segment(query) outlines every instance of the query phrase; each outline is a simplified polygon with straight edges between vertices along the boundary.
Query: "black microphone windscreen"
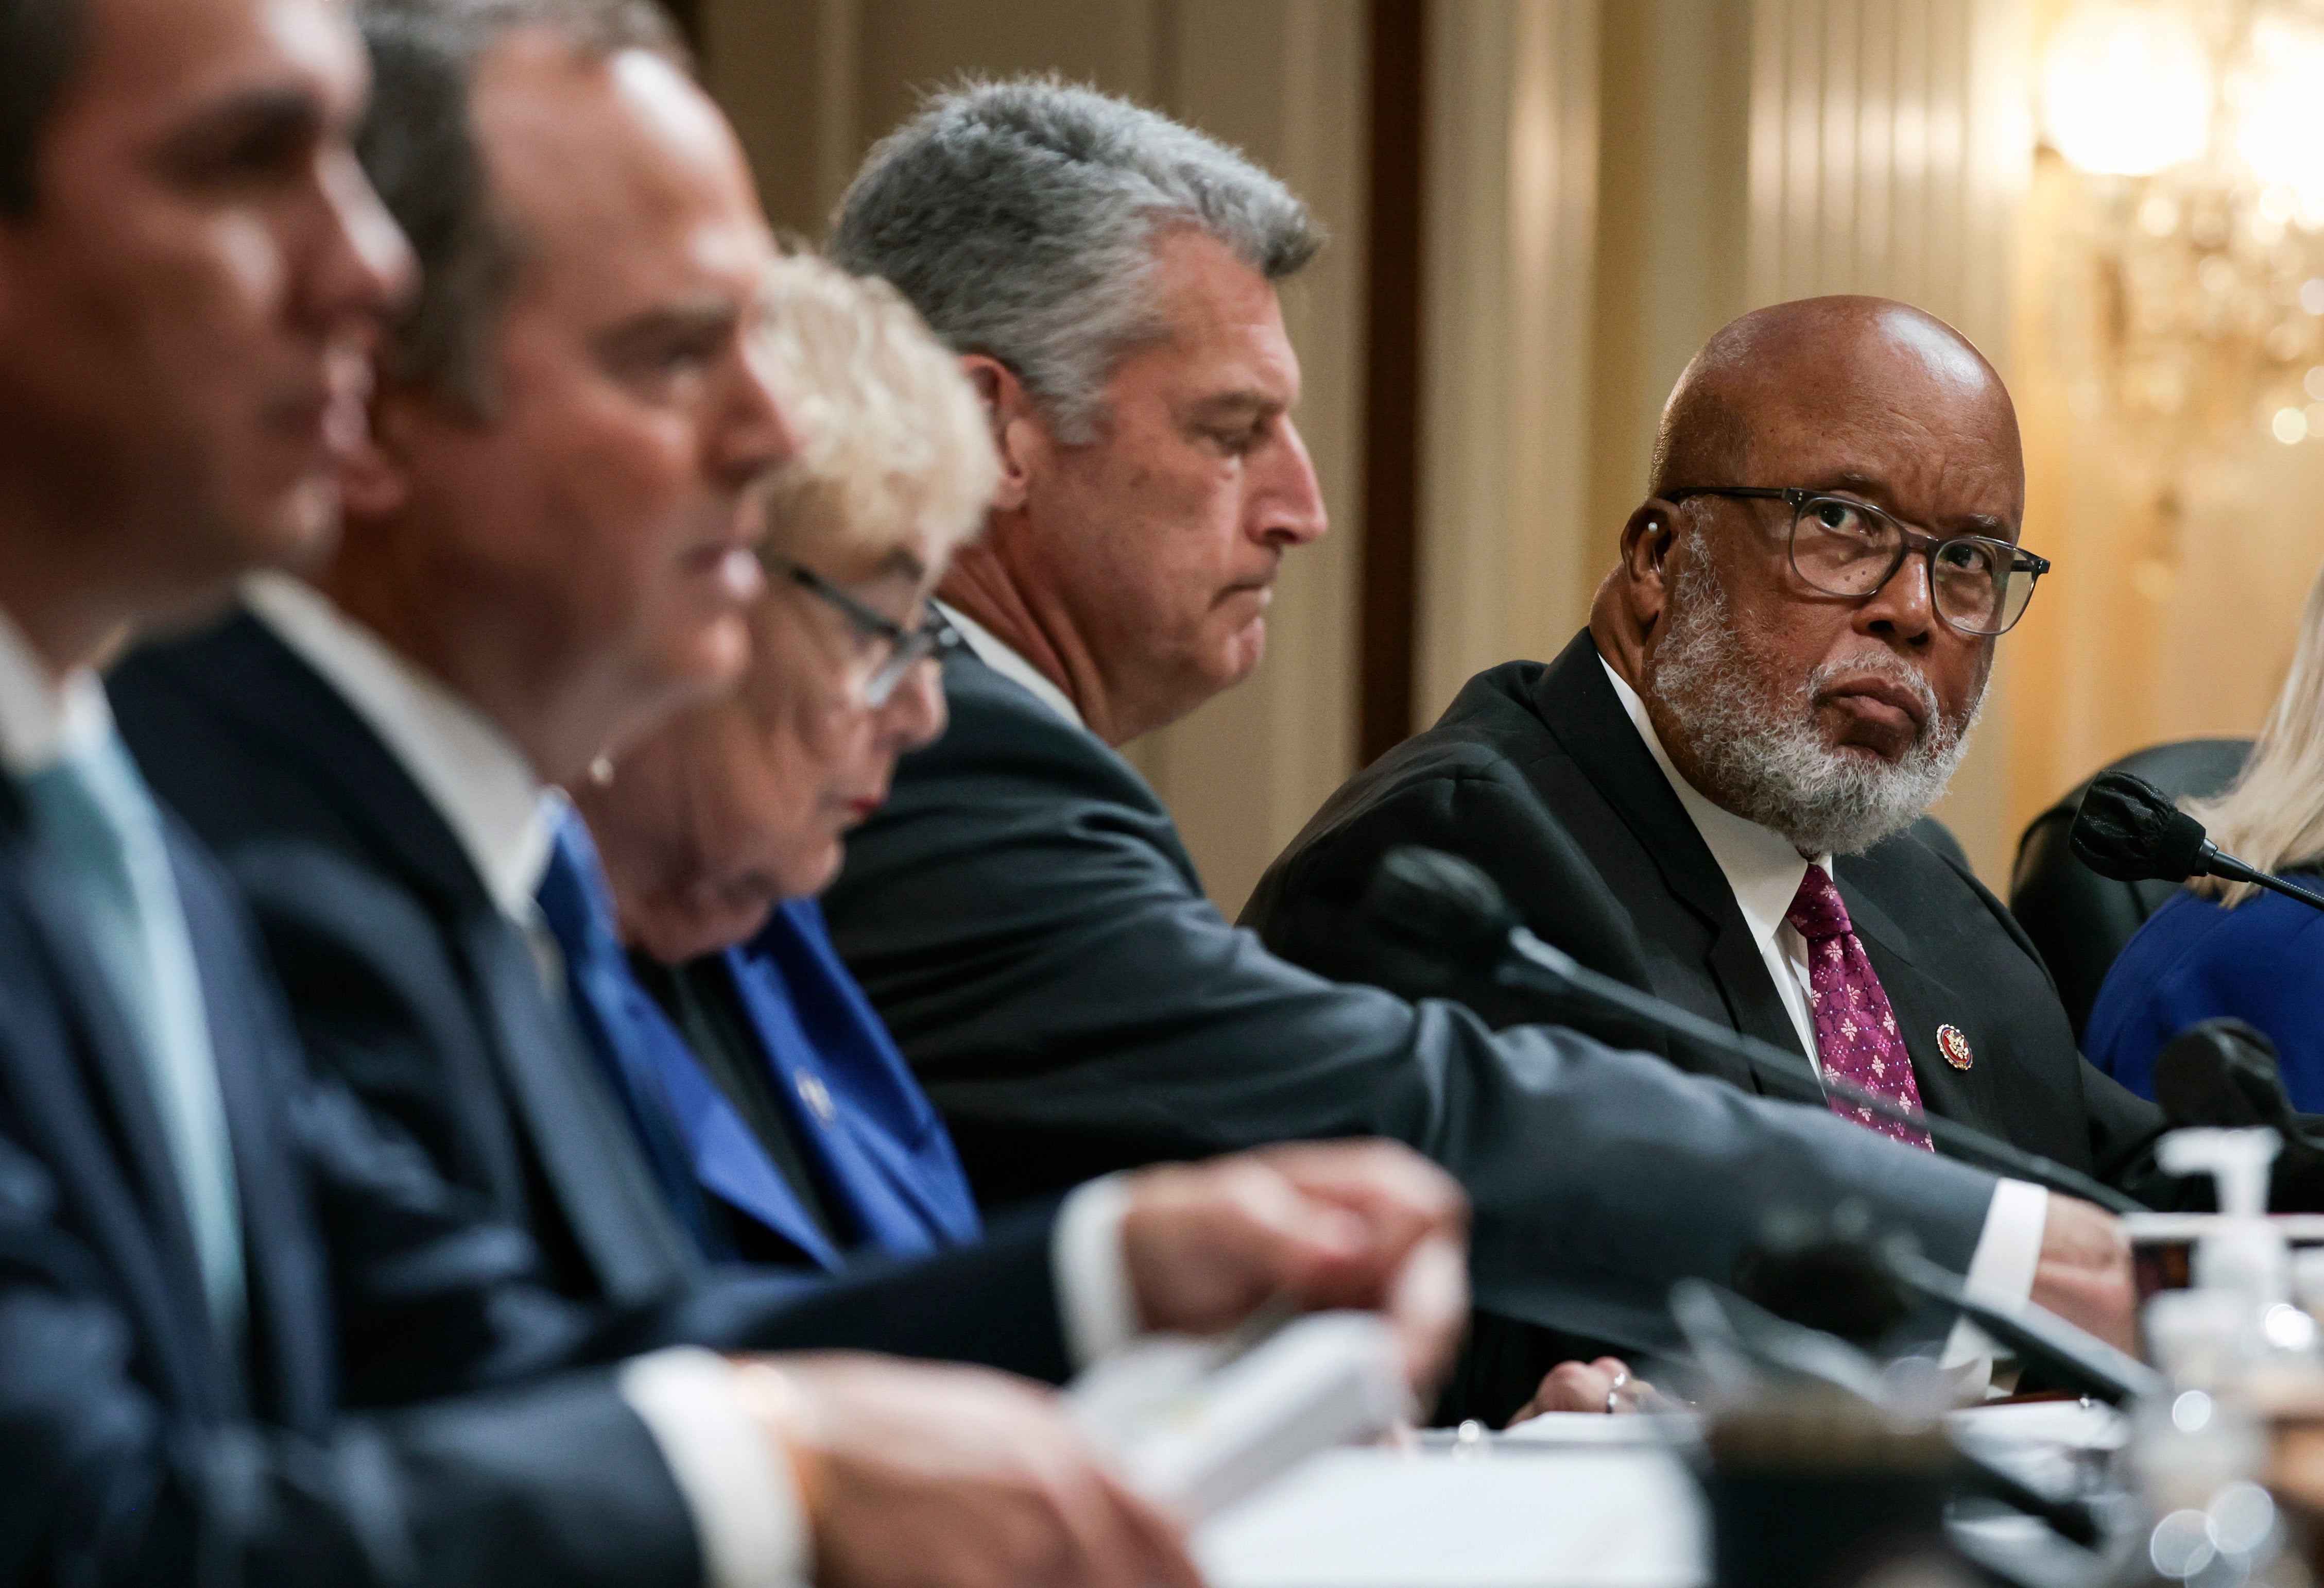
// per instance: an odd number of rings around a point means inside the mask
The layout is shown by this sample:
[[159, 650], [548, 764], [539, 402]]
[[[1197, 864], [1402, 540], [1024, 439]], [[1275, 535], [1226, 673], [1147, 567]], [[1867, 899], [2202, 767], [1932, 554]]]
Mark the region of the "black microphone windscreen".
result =
[[2276, 1051], [2267, 1036], [2240, 1020], [2218, 1017], [2181, 1031], [2157, 1056], [2154, 1066], [2155, 1095], [2172, 1127], [2206, 1126], [2241, 1128], [2262, 1126], [2288, 1127], [2293, 1112], [2281, 1078]]
[[1379, 937], [1399, 948], [1465, 965], [1477, 963], [1499, 952], [1519, 920], [1499, 888], [1480, 868], [1457, 855], [1416, 845], [1393, 849], [1381, 860], [1362, 900], [1364, 919]]
[[2125, 771], [2100, 773], [2086, 793], [2069, 836], [2073, 854], [2093, 871], [2115, 880], [2181, 882], [2197, 872], [2205, 841], [2205, 829], [2150, 783]]

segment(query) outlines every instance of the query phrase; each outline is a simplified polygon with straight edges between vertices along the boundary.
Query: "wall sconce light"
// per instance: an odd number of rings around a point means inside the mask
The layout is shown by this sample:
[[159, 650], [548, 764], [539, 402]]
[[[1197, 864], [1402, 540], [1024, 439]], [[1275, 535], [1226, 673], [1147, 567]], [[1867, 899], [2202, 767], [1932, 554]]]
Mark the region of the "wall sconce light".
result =
[[2112, 429], [2126, 432], [2159, 500], [2170, 500], [2190, 452], [2208, 440], [2256, 431], [2290, 446], [2324, 436], [2324, 14], [2301, 0], [2080, 0], [2059, 23], [2040, 64], [2041, 122], [2045, 140], [2075, 173], [2080, 203], [2052, 306], [2096, 367]]
[[2324, 27], [2304, 18], [2273, 14], [2261, 16], [2252, 27], [2249, 68], [2233, 82], [2234, 114], [2239, 121], [2236, 149], [2257, 182], [2287, 189], [2294, 198], [2301, 228], [2311, 233], [2324, 228]]
[[2040, 67], [2041, 123], [2046, 138], [2070, 163], [2087, 173], [2146, 176], [2203, 155], [2211, 138], [2215, 88], [2206, 41], [2191, 21], [2173, 6], [2154, 0], [2086, 0], [2069, 14], [2052, 38]]

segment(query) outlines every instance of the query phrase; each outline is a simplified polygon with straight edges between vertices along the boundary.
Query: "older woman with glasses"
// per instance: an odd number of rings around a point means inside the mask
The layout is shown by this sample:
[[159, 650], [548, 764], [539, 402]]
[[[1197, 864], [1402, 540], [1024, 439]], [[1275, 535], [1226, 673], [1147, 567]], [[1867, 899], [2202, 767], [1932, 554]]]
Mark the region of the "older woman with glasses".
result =
[[[811, 258], [788, 259], [775, 274], [773, 352], [785, 369], [803, 442], [801, 456], [772, 485], [762, 550], [770, 589], [752, 615], [753, 662], [735, 694], [680, 716], [575, 794], [612, 882], [632, 970], [669, 1029], [715, 1077], [717, 1099], [675, 1098], [706, 1186], [760, 1227], [734, 1233], [740, 1256], [837, 1266], [852, 1248], [909, 1254], [974, 1238], [979, 1214], [948, 1136], [881, 1022], [833, 950], [814, 898], [840, 868], [845, 833], [880, 806], [899, 756], [934, 739], [945, 723], [937, 662], [962, 640], [930, 597], [954, 549], [977, 525], [1000, 475], [981, 406], [955, 362], [884, 282], [853, 280]], [[1610, 1361], [1559, 1364], [1526, 1410], [1637, 1410], [1655, 1392]], [[780, 1186], [747, 1167], [773, 1159]]]
[[928, 597], [952, 550], [978, 524], [999, 469], [977, 401], [955, 363], [893, 291], [802, 256], [783, 261], [774, 276], [770, 351], [792, 391], [804, 450], [770, 487], [763, 557], [770, 588], [752, 616], [752, 664], [737, 691], [677, 719], [576, 793], [612, 882], [635, 975], [715, 1083], [718, 1094], [676, 1100], [704, 1185], [744, 1218], [726, 1220], [742, 1256], [833, 1265], [858, 1245], [913, 1253], [974, 1237], [978, 1214], [947, 1134], [830, 945], [814, 897], [839, 869], [844, 833], [880, 806], [898, 757], [941, 733], [945, 714], [936, 663], [958, 638]]

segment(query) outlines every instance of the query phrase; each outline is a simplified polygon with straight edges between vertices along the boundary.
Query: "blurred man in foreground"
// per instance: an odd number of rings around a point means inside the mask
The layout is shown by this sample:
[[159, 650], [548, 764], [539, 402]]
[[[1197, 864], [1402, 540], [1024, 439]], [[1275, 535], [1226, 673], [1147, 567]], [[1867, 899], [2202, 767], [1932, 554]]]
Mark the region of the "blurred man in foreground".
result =
[[[159, 813], [117, 741], [92, 662], [118, 630], [219, 596], [246, 568], [313, 552], [334, 523], [337, 471], [361, 439], [368, 344], [410, 276], [410, 257], [347, 146], [365, 80], [359, 42], [328, 0], [9, 0], [0, 17], [0, 967], [10, 1011], [0, 1048], [0, 1574], [9, 1579], [171, 1584], [199, 1577], [267, 1583], [699, 1583], [705, 1566], [669, 1472], [611, 1372], [543, 1379], [485, 1399], [438, 1401], [389, 1418], [346, 1416], [396, 1373], [339, 1326], [338, 1298], [358, 1298], [374, 1327], [433, 1345], [443, 1381], [481, 1387], [584, 1354], [587, 1321], [561, 1313], [410, 1159], [369, 1135], [336, 1093], [307, 1087], [233, 903], [200, 854]], [[777, 1419], [747, 1415], [735, 1456], [771, 1472]], [[587, 1448], [586, 1465], [540, 1455]]]
[[[890, 804], [856, 833], [826, 909], [835, 938], [945, 1116], [988, 1203], [1130, 1163], [1283, 1139], [1367, 1131], [1406, 1140], [1452, 1170], [1476, 1200], [1475, 1276], [1482, 1306], [1627, 1349], [1670, 1343], [1664, 1297], [1677, 1277], [1729, 1278], [1770, 1208], [1861, 1200], [1953, 1269], [1969, 1269], [1983, 1243], [2041, 1255], [2015, 1272], [2015, 1286], [2121, 1339], [2130, 1298], [2119, 1230], [2089, 1205], [2040, 1196], [1801, 1108], [1765, 1103], [1563, 1032], [1526, 1028], [1495, 1035], [1465, 1009], [1325, 980], [1276, 958], [1209, 905], [1161, 802], [1111, 747], [1180, 716], [1256, 665], [1270, 585], [1283, 556], [1324, 531], [1320, 490], [1292, 418], [1300, 380], [1274, 287], [1309, 259], [1321, 240], [1305, 208], [1272, 178], [1203, 136], [1120, 102], [1049, 84], [1015, 81], [941, 97], [875, 151], [844, 201], [833, 248], [843, 264], [894, 282], [962, 357], [990, 408], [1003, 476], [982, 540], [964, 551], [939, 596], [969, 644], [946, 665], [953, 727], [935, 747], [903, 760]], [[1483, 1366], [1477, 1410], [1499, 1417], [1526, 1400], [1545, 1365], [1527, 1346], [1516, 1368]]]
[[[106, 1582], [759, 1583], [813, 1573], [824, 1583], [1029, 1580], [1112, 1584], [1193, 1579], [1173, 1522], [1126, 1491], [1035, 1390], [994, 1376], [850, 1358], [729, 1359], [700, 1348], [876, 1343], [1065, 1372], [1075, 1270], [1120, 1288], [1120, 1325], [1173, 1323], [1187, 1303], [1229, 1317], [1280, 1291], [1395, 1291], [1406, 1242], [1442, 1252], [1460, 1216], [1450, 1188], [1374, 1156], [1185, 1168], [1119, 1183], [1079, 1264], [1038, 1227], [911, 1270], [810, 1284], [759, 1275], [701, 1280], [677, 1250], [618, 1118], [554, 1043], [553, 944], [466, 919], [497, 980], [482, 1012], [521, 1055], [498, 1075], [474, 1051], [465, 1078], [513, 1092], [578, 1133], [512, 1144], [475, 1186], [448, 1186], [418, 1149], [427, 1108], [473, 1145], [502, 1114], [408, 1094], [404, 1128], [384, 1136], [335, 1081], [309, 1078], [230, 898], [154, 804], [115, 737], [90, 662], [117, 631], [217, 598], [244, 571], [322, 550], [346, 469], [369, 494], [358, 533], [375, 555], [423, 454], [499, 444], [493, 427], [382, 403], [392, 427], [364, 452], [365, 352], [410, 278], [410, 256], [347, 145], [365, 82], [361, 44], [328, 0], [106, 0], [31, 9], [0, 8], [0, 60], [40, 101], [0, 173], [0, 489], [8, 503], [0, 634], [0, 933], [11, 1019], [0, 1038], [0, 1409], [12, 1430], [0, 1491], [0, 1574]], [[493, 356], [503, 414], [703, 458], [672, 494], [598, 503], [597, 530], [632, 532], [649, 620], [613, 642], [576, 622], [546, 656], [591, 674], [498, 675], [511, 699], [574, 707], [515, 736], [546, 761], [620, 731], [652, 697], [716, 676], [733, 530], [715, 510], [785, 444], [774, 402], [733, 354], [766, 260], [720, 125], [658, 56], [619, 42], [619, 6], [540, 3], [394, 7], [413, 26], [450, 32], [490, 9], [518, 40], [502, 64], [551, 101], [494, 105], [534, 138], [597, 137], [611, 200], [662, 203], [599, 293], [530, 254]], [[371, 1017], [321, 1061], [361, 1085], [429, 1083], [374, 1002], [390, 984], [447, 1021], [475, 1015], [427, 979], [436, 885], [469, 863], [446, 817], [383, 741], [450, 747], [447, 806], [492, 773], [493, 720], [306, 591], [278, 586], [281, 613], [389, 725], [373, 741], [275, 696], [285, 764], [344, 752], [404, 801], [383, 831], [375, 807], [269, 791], [282, 842], [235, 855], [281, 926], [290, 877], [313, 916], [372, 929], [360, 942], [277, 930], [312, 1036]], [[157, 745], [146, 695], [148, 767], [208, 800], [243, 765], [187, 736]], [[321, 819], [348, 846], [407, 840], [406, 866], [300, 868], [297, 824]], [[574, 334], [631, 293], [687, 310], [648, 313], [637, 338]], [[433, 546], [406, 536], [368, 587], [380, 614]], [[492, 636], [530, 650], [573, 600], [566, 586]], [[557, 1174], [586, 1167], [601, 1189], [585, 1221], [558, 1223]], [[685, 448], [706, 387], [732, 448]], [[636, 445], [589, 483], [641, 485]], [[499, 1195], [542, 1214], [487, 1223]], [[521, 540], [564, 522], [539, 515], [505, 524]]]

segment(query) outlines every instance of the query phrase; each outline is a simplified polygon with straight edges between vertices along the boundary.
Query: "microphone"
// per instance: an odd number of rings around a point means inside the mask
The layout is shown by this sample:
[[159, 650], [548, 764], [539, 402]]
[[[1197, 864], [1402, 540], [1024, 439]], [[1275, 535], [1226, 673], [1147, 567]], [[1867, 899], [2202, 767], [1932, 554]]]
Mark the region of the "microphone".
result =
[[2099, 773], [2085, 795], [2070, 834], [2070, 846], [2083, 863], [2104, 877], [2128, 882], [2153, 880], [2177, 883], [2202, 874], [2254, 884], [2324, 910], [2324, 896], [2259, 870], [2224, 853], [2208, 839], [2204, 827], [2152, 784], [2126, 771]]
[[1554, 1012], [1576, 1002], [1612, 1011], [1677, 1041], [1738, 1062], [1774, 1094], [1821, 1107], [1831, 1096], [1924, 1131], [1956, 1156], [2005, 1175], [2047, 1186], [2118, 1213], [2145, 1212], [2144, 1205], [2088, 1176], [1953, 1121], [1937, 1118], [1817, 1071], [1800, 1056], [1711, 1022], [1580, 964], [1526, 929], [1493, 879], [1463, 858], [1422, 846], [1406, 845], [1386, 854], [1364, 893], [1361, 914], [1376, 937], [1413, 981], [1439, 992], [1472, 980], [1528, 996]]
[[2154, 1070], [2155, 1095], [2173, 1127], [2275, 1128], [2288, 1141], [2301, 1139], [2301, 1129], [2281, 1080], [2275, 1050], [2265, 1035], [2236, 1018], [2208, 1020], [2181, 1032], [2156, 1056]]
[[2272, 1177], [2272, 1202], [2296, 1207], [2324, 1206], [2324, 1144], [2310, 1118], [2297, 1113], [2282, 1084], [2275, 1049], [2266, 1036], [2238, 1019], [2218, 1018], [2199, 1023], [2180, 1034], [2156, 1057], [2154, 1075], [2156, 1095], [2172, 1127], [2272, 1128], [2283, 1143]]

